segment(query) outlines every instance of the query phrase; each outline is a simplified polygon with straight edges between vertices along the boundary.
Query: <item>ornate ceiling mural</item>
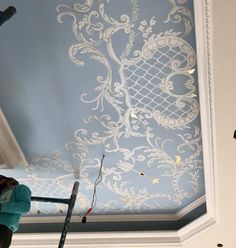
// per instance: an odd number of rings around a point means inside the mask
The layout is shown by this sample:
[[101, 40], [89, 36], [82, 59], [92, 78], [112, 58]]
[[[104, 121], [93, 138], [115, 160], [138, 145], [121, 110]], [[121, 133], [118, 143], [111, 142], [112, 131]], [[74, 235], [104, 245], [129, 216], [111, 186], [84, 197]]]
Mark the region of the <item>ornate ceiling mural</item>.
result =
[[[11, 174], [30, 186], [34, 195], [64, 197], [70, 194], [74, 180], [81, 181], [76, 209], [77, 213], [84, 213], [91, 204], [95, 182], [101, 169], [101, 181], [96, 191], [94, 214], [126, 214], [161, 213], [174, 214], [205, 194], [199, 106], [193, 0], [119, 0], [49, 1], [24, 1], [12, 1], [18, 10], [18, 20], [12, 20], [1, 29], [0, 52], [2, 56], [0, 60], [2, 78], [0, 96], [0, 104], [30, 165], [22, 170], [14, 170]], [[31, 208], [31, 214], [60, 214], [66, 211], [63, 206], [38, 203]], [[105, 157], [101, 168], [101, 159], [104, 153]]]

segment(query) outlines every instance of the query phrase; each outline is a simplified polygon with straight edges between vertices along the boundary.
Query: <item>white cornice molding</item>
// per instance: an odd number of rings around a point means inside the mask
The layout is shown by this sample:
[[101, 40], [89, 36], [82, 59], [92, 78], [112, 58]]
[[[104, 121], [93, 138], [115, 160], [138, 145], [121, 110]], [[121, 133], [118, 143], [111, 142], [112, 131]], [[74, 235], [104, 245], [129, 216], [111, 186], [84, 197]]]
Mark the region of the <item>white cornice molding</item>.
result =
[[[66, 242], [66, 247], [71, 248], [87, 247], [91, 248], [100, 247], [104, 248], [108, 247], [117, 248], [115, 247], [129, 248], [134, 247], [138, 248], [153, 247], [170, 247], [168, 248], [181, 247], [182, 243], [192, 238], [208, 228], [214, 225], [218, 220], [217, 204], [218, 200], [217, 193], [217, 175], [216, 171], [215, 142], [215, 129], [214, 98], [213, 76], [212, 37], [212, 0], [194, 0], [195, 18], [195, 23], [197, 46], [198, 70], [201, 118], [203, 145], [204, 165], [206, 193], [207, 213], [179, 230], [180, 231], [167, 231], [127, 232], [77, 233], [69, 234]], [[42, 247], [48, 248], [55, 247], [58, 243], [60, 236], [59, 234], [16, 234], [13, 239], [13, 248]]]
[[216, 224], [219, 220], [218, 207], [218, 197], [217, 193], [218, 186], [216, 165], [216, 144], [215, 139], [216, 135], [215, 120], [215, 112], [213, 74], [213, 18], [212, 14], [213, 8], [213, 0], [194, 0], [195, 20], [196, 39], [197, 47], [198, 69], [199, 92], [200, 102], [200, 110], [201, 116], [202, 136], [204, 163], [205, 185], [207, 210], [206, 214], [182, 228], [178, 232], [180, 238], [182, 243], [192, 238], [201, 232]]
[[[89, 221], [92, 222], [111, 222], [138, 221], [177, 221], [179, 220], [192, 211], [206, 202], [206, 198], [205, 195], [204, 195], [199, 198], [179, 211], [175, 214], [151, 214], [129, 215], [90, 215], [89, 217]], [[63, 223], [65, 218], [64, 216], [23, 216], [21, 219], [21, 224], [40, 223]], [[81, 217], [76, 216], [72, 216], [71, 221], [72, 222], [81, 222]]]
[[27, 165], [27, 162], [23, 153], [11, 129], [0, 107], [0, 153], [1, 161], [4, 160], [1, 163], [0, 169], [3, 168], [13, 168], [17, 165]]
[[[65, 247], [70, 248], [86, 248], [84, 247], [95, 248], [99, 247], [103, 248], [107, 247], [112, 248], [120, 247], [125, 248], [131, 248], [133, 247], [138, 248], [163, 247], [161, 248], [169, 247], [174, 248], [181, 247], [180, 240], [176, 232], [111, 232], [106, 232], [102, 233], [76, 233], [68, 234], [66, 241]], [[13, 239], [11, 248], [25, 248], [29, 247], [46, 248], [53, 248], [57, 247], [60, 238], [60, 234], [50, 233], [52, 234], [16, 234]]]
[[204, 230], [214, 225], [219, 221], [218, 204], [218, 185], [216, 163], [216, 143], [215, 139], [216, 135], [215, 120], [215, 109], [214, 95], [213, 72], [213, 18], [212, 14], [213, 8], [213, 0], [194, 0], [195, 18], [196, 41], [197, 45], [198, 71], [199, 90], [202, 133], [203, 152], [204, 160], [205, 188], [206, 194], [207, 212], [205, 215], [182, 228], [178, 232], [182, 243], [192, 238]]
[[218, 186], [216, 164], [216, 144], [215, 139], [216, 135], [215, 118], [214, 84], [213, 83], [213, 33], [212, 0], [201, 0], [201, 4], [198, 4], [198, 0], [195, 0], [195, 23], [197, 47], [198, 61], [198, 78], [199, 84], [200, 104], [201, 120], [202, 132], [203, 148], [204, 164], [205, 182], [206, 198], [208, 214], [217, 221], [218, 219], [217, 204], [218, 200], [217, 191], [218, 193], [217, 186]]

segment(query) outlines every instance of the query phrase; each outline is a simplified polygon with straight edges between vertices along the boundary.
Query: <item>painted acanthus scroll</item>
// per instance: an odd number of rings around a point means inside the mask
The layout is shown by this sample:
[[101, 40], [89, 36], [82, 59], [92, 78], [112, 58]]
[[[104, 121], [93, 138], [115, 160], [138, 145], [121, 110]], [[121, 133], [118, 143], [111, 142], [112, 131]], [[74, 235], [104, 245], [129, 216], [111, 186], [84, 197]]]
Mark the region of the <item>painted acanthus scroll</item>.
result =
[[[187, 36], [191, 31], [193, 27], [193, 19], [192, 12], [187, 8], [176, 3], [176, 0], [169, 0], [172, 6], [172, 8], [168, 15], [167, 19], [166, 19], [165, 23], [171, 22], [175, 23], [179, 23], [182, 21], [184, 22], [185, 26], [185, 31], [183, 34], [183, 36]], [[187, 2], [189, 0], [178, 0], [178, 3], [182, 4]]]
[[[89, 145], [103, 144], [107, 154], [115, 153], [119, 159], [113, 167], [104, 169], [103, 184], [108, 190], [120, 196], [121, 200], [127, 203], [125, 207], [145, 205], [149, 200], [159, 198], [167, 199], [178, 206], [181, 206], [182, 196], [189, 197], [196, 193], [198, 187], [197, 183], [198, 177], [197, 172], [200, 168], [198, 158], [199, 154], [195, 157], [190, 157], [180, 162], [178, 169], [174, 159], [165, 149], [157, 146], [156, 141], [160, 127], [166, 129], [177, 129], [184, 132], [186, 128], [191, 128], [191, 124], [199, 114], [199, 104], [194, 97], [195, 93], [194, 78], [187, 71], [195, 67], [196, 55], [193, 48], [181, 38], [179, 30], [170, 30], [157, 34], [152, 34], [152, 28], [158, 23], [154, 17], [149, 20], [150, 27], [146, 27], [144, 20], [142, 26], [146, 28], [141, 47], [132, 53], [133, 43], [136, 34], [132, 25], [138, 20], [122, 14], [118, 20], [109, 15], [104, 1], [98, 1], [98, 9], [93, 8], [94, 1], [88, 0], [84, 4], [64, 5], [58, 5], [58, 22], [62, 23], [64, 16], [70, 16], [72, 20], [72, 29], [76, 42], [69, 49], [69, 58], [77, 65], [85, 65], [87, 60], [82, 60], [85, 55], [103, 65], [106, 71], [106, 77], [97, 76], [98, 87], [93, 88], [96, 93], [96, 97], [90, 98], [87, 92], [81, 95], [82, 102], [93, 106], [92, 110], [100, 112], [90, 116], [82, 118], [86, 128], [79, 128], [74, 135], [74, 140], [67, 144], [66, 149], [72, 152], [73, 156], [77, 158], [83, 168], [81, 175], [85, 178], [87, 185], [91, 186], [92, 182], [87, 176], [87, 170], [99, 167], [98, 158], [93, 161], [87, 159], [88, 153], [86, 149]], [[137, 175], [137, 168], [139, 163], [147, 164], [149, 169], [154, 166], [167, 172], [163, 176], [172, 178], [173, 195], [165, 193], [153, 193], [145, 187], [137, 189], [124, 179], [128, 174]], [[190, 33], [192, 26], [192, 13], [183, 6], [177, 6], [176, 1], [172, 1], [172, 8], [168, 14], [166, 23], [179, 23], [182, 19], [185, 23], [185, 35]], [[130, 34], [130, 43], [120, 55], [115, 53], [113, 38], [119, 31]], [[194, 193], [185, 193], [179, 186], [180, 177], [186, 174], [192, 179], [194, 186]], [[124, 143], [129, 141], [137, 137], [145, 145], [132, 148], [125, 147]], [[184, 92], [176, 93], [176, 77], [180, 77]], [[88, 131], [89, 124], [98, 126], [102, 132]], [[159, 100], [152, 101], [158, 95], [169, 104], [166, 108]], [[140, 89], [133, 93], [139, 79], [143, 79]], [[134, 73], [146, 71], [151, 78], [145, 78], [146, 74], [139, 76]], [[104, 104], [112, 108], [112, 113], [105, 112]], [[114, 74], [119, 75], [120, 82], [113, 82]], [[197, 166], [193, 168], [186, 167], [189, 161]], [[170, 109], [174, 109], [175, 115], [169, 116]], [[145, 92], [151, 85], [150, 96]], [[201, 139], [196, 139], [194, 144], [199, 144]], [[185, 0], [178, 0], [179, 4], [185, 3]], [[156, 67], [161, 68], [159, 72], [155, 72]], [[168, 62], [161, 62], [164, 57]], [[133, 80], [132, 76], [136, 76], [136, 80]], [[139, 91], [139, 96], [135, 95]], [[154, 91], [155, 96], [151, 95]], [[141, 66], [145, 65], [146, 69]]]

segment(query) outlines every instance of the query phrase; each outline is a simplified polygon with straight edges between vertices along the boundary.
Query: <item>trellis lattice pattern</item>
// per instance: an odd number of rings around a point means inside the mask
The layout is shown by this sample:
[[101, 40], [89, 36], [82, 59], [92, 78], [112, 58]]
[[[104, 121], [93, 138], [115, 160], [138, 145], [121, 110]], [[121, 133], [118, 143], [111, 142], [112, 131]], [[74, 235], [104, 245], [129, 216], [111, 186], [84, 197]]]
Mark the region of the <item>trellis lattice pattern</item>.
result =
[[[71, 193], [71, 188], [73, 184], [73, 183], [67, 181], [65, 185], [64, 179], [61, 180], [59, 179], [50, 178], [46, 179], [41, 179], [41, 181], [38, 177], [37, 179], [24, 179], [20, 182], [30, 187], [33, 196], [45, 197], [64, 198], [69, 198]], [[57, 213], [62, 213], [66, 211], [67, 207], [62, 204], [39, 202], [32, 202], [32, 205], [30, 214], [39, 214], [42, 210], [43, 214]]]
[[191, 112], [191, 107], [188, 102], [185, 102], [185, 106], [182, 108], [176, 106], [176, 102], [177, 98], [168, 94], [161, 89], [160, 85], [163, 79], [165, 79], [168, 75], [174, 71], [171, 65], [172, 61], [176, 60], [180, 63], [178, 67], [184, 67], [187, 63], [187, 56], [184, 56], [184, 54], [179, 47], [172, 47], [166, 46], [159, 49], [154, 53], [152, 58], [148, 60], [143, 58], [137, 63], [133, 65], [129, 66], [125, 66], [124, 70], [126, 78], [127, 88], [130, 96], [131, 102], [133, 108], [142, 108], [151, 111], [151, 112], [157, 110], [167, 117], [172, 118], [176, 118], [181, 117]]

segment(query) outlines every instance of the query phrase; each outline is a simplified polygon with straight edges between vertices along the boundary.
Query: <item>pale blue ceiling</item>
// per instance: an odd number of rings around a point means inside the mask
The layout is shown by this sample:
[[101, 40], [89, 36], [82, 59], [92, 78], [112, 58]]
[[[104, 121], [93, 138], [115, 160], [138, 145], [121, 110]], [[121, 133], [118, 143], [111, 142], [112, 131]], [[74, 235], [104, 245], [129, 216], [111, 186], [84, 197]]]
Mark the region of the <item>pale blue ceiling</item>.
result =
[[[97, 203], [93, 213], [174, 213], [205, 194], [199, 106], [193, 4], [193, 0], [136, 0], [84, 1], [28, 0], [14, 1], [2, 0], [0, 6], [2, 10], [11, 5], [16, 6], [17, 12], [13, 18], [0, 27], [0, 105], [30, 165], [22, 170], [6, 171], [31, 187], [34, 195], [61, 196], [69, 195], [74, 178], [79, 174], [80, 188], [79, 199], [76, 210], [82, 213], [89, 207], [92, 199], [93, 185], [99, 171], [99, 162], [104, 152], [103, 179], [97, 190]], [[39, 208], [41, 212], [48, 213], [48, 206], [40, 205], [31, 209], [32, 215]], [[51, 205], [49, 212], [59, 213], [60, 207]], [[88, 4], [81, 7], [79, 3]], [[78, 174], [78, 164], [81, 170]]]

